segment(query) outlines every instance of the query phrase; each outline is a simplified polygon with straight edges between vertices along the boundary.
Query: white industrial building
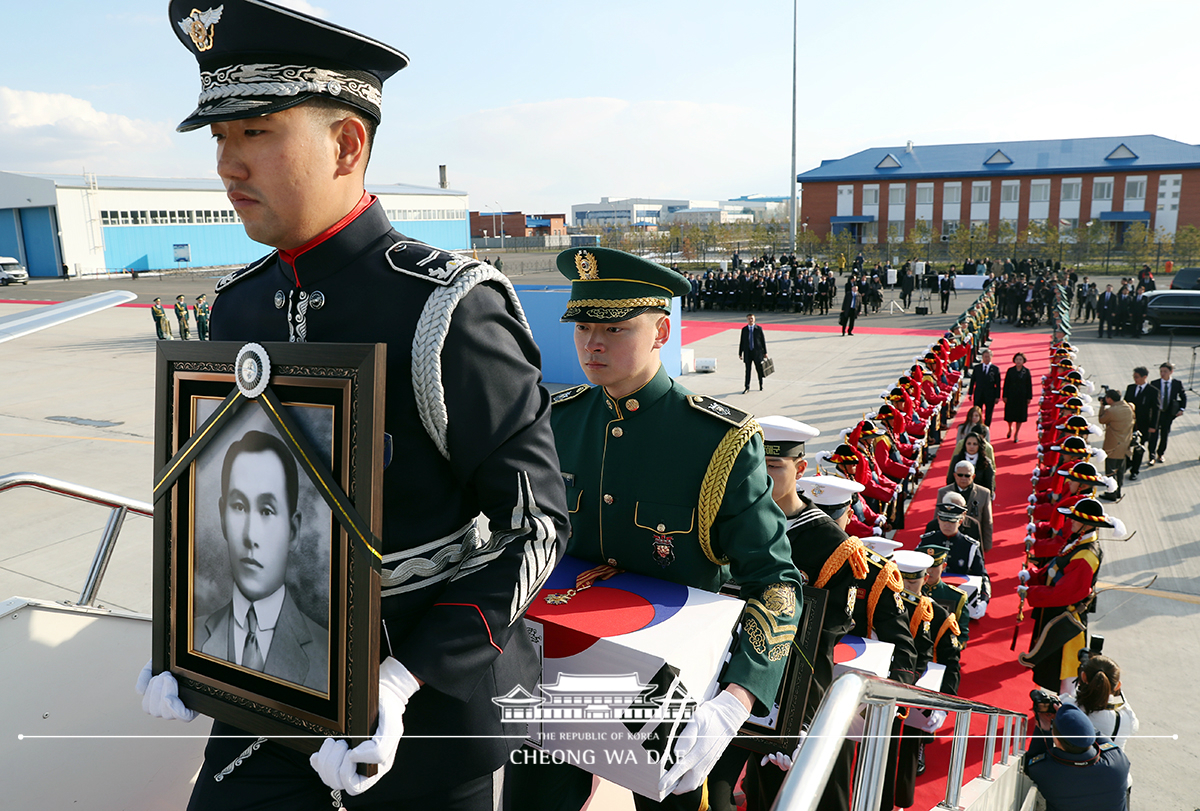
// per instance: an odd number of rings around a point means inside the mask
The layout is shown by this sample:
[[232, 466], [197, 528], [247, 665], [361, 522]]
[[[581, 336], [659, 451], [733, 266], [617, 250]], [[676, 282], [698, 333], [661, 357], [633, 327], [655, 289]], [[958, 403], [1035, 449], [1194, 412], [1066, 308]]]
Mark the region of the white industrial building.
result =
[[[92, 275], [131, 270], [145, 271], [190, 266], [205, 267], [247, 264], [271, 250], [248, 238], [218, 179], [163, 179], [0, 172], [0, 255], [14, 256], [27, 267], [31, 276]], [[366, 189], [379, 198], [394, 226], [405, 235], [446, 249], [470, 249], [467, 193], [413, 185], [370, 185]]]
[[787, 218], [790, 198], [751, 195], [729, 200], [705, 200], [646, 198], [616, 198], [602, 197], [598, 203], [587, 203], [572, 205], [571, 210], [573, 224], [578, 227], [597, 226], [601, 227], [624, 226], [665, 226], [673, 223], [752, 222]]

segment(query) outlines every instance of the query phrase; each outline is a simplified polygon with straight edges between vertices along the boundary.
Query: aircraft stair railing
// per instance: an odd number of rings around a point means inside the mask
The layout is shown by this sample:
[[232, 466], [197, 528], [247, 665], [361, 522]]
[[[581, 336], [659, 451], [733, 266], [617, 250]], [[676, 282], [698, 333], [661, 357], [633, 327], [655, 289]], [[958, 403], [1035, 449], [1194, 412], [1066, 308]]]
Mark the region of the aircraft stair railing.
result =
[[[772, 811], [814, 811], [821, 797], [843, 743], [851, 729], [862, 704], [867, 710], [858, 753], [851, 803], [851, 811], [876, 811], [880, 805], [888, 746], [897, 706], [940, 710], [955, 714], [953, 739], [945, 799], [937, 807], [957, 811], [964, 808], [963, 784], [971, 719], [975, 714], [987, 717], [981, 781], [986, 784], [994, 782], [994, 774], [1016, 766], [1025, 749], [1027, 718], [1021, 713], [859, 673], [846, 673], [834, 681], [814, 717], [808, 736], [784, 782]], [[1027, 783], [1011, 780], [1012, 796], [989, 808], [1021, 808], [1028, 789]], [[995, 747], [1000, 740], [999, 761]]]
[[153, 508], [151, 504], [47, 476], [22, 472], [0, 476], [0, 493], [21, 487], [29, 487], [110, 508], [110, 514], [90, 567], [77, 603], [82, 606], [93, 606], [101, 583], [126, 516], [129, 512], [148, 517], [153, 517]]

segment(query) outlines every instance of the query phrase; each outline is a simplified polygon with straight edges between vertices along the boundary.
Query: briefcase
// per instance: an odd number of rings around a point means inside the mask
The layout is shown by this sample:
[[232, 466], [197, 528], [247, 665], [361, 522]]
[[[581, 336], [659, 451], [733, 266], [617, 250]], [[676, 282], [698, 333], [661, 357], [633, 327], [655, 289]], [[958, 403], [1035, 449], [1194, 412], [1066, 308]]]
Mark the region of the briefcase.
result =
[[775, 370], [773, 359], [768, 357], [763, 360], [762, 365], [763, 373], [764, 377], [772, 375]]

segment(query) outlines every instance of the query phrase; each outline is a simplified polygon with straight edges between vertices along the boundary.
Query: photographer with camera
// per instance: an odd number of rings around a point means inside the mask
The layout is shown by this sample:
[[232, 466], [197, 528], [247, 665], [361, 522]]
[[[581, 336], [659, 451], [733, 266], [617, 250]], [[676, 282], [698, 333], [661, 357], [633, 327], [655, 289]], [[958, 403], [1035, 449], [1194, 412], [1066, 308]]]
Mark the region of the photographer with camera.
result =
[[1023, 769], [1045, 799], [1048, 811], [1127, 811], [1127, 786], [1129, 774], [1129, 762], [1123, 751], [1107, 738], [1097, 735], [1091, 722], [1081, 709], [1071, 704], [1061, 704], [1048, 723], [1047, 735], [1032, 738], [1023, 763]]
[[1075, 704], [1086, 713], [1099, 734], [1106, 736], [1124, 750], [1129, 738], [1137, 733], [1140, 725], [1137, 717], [1121, 690], [1120, 669], [1112, 659], [1101, 654], [1104, 640], [1102, 636], [1092, 636], [1090, 647], [1079, 652], [1080, 663], [1078, 679], [1073, 693], [1065, 693], [1060, 696], [1063, 704]]

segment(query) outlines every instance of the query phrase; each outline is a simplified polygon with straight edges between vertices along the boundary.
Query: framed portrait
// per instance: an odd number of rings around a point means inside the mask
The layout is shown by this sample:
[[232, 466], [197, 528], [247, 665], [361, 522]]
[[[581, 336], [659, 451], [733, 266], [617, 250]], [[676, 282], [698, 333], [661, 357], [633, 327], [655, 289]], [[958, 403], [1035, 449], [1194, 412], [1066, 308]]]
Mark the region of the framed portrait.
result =
[[384, 345], [255, 343], [180, 341], [158, 343], [155, 430], [153, 670], [174, 673], [183, 702], [192, 709], [261, 737], [276, 739], [301, 751], [315, 751], [326, 736], [355, 741], [369, 737], [376, 721], [379, 655], [379, 534], [382, 523]]
[[[822, 589], [803, 588], [798, 626], [786, 667], [774, 704], [764, 716], [751, 715], [739, 731], [738, 746], [764, 754], [779, 752], [792, 753], [799, 743], [799, 734], [803, 726], [805, 706], [814, 676], [813, 663], [817, 655], [828, 592]], [[729, 582], [720, 591], [725, 594], [740, 596], [737, 585]]]

